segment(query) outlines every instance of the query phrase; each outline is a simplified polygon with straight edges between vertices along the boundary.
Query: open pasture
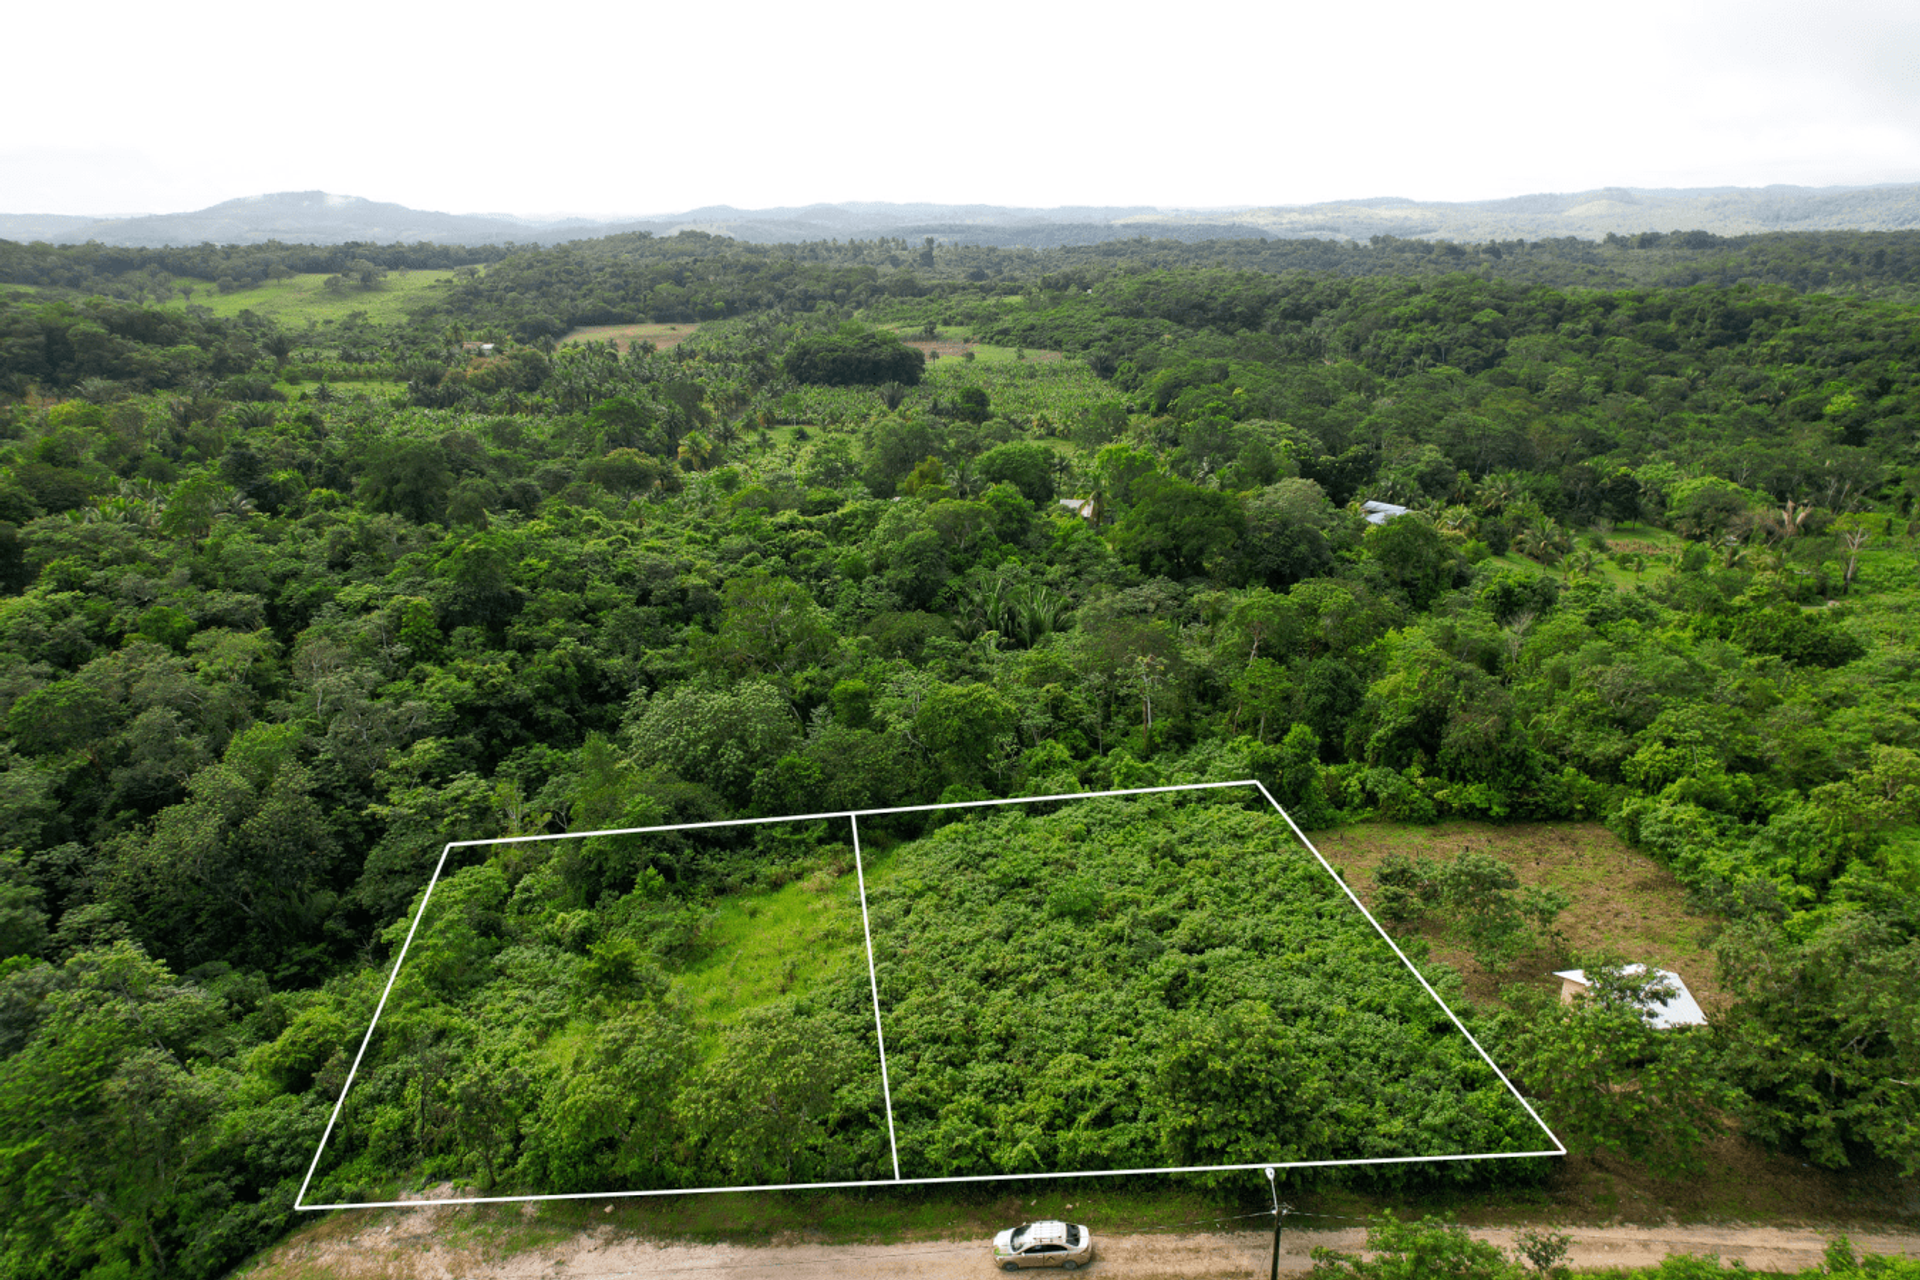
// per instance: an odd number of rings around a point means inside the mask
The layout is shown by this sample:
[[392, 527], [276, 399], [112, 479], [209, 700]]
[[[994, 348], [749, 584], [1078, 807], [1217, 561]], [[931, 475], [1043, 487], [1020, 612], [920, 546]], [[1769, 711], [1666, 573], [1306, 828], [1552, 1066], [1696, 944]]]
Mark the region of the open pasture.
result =
[[192, 303], [205, 306], [217, 316], [234, 317], [246, 310], [288, 326], [337, 321], [359, 311], [378, 324], [403, 324], [445, 292], [453, 278], [442, 270], [393, 270], [370, 289], [353, 284], [332, 291], [325, 286], [328, 274], [303, 274], [224, 294], [208, 283], [196, 288]]
[[970, 352], [975, 362], [997, 363], [1005, 361], [1056, 362], [1066, 358], [1062, 351], [1009, 347], [977, 342], [967, 326], [947, 326], [934, 328], [932, 337], [927, 337], [925, 328], [909, 325], [884, 326], [897, 334], [908, 345], [928, 354], [930, 366], [946, 359], [961, 359]]

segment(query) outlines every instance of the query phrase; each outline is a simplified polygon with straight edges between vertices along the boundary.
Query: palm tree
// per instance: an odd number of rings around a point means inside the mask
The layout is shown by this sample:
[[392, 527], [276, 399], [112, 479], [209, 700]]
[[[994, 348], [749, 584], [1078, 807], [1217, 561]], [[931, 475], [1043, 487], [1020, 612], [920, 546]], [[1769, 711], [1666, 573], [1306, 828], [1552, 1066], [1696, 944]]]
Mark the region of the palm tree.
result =
[[1008, 577], [1003, 571], [976, 577], [964, 584], [958, 592], [956, 621], [964, 638], [972, 640], [990, 630], [1006, 635], [1010, 633], [1009, 616], [1013, 595]]
[[215, 519], [243, 519], [256, 511], [255, 503], [237, 489], [231, 489], [215, 508]]
[[695, 471], [704, 470], [715, 452], [715, 445], [703, 432], [696, 430], [687, 433], [682, 439], [677, 454], [678, 460], [684, 468]]
[[1012, 633], [1022, 647], [1030, 648], [1047, 634], [1063, 630], [1073, 611], [1073, 604], [1065, 595], [1043, 584], [1031, 584], [1015, 592], [1011, 601], [1008, 620]]
[[236, 426], [246, 431], [263, 431], [272, 427], [276, 419], [276, 411], [271, 405], [255, 402], [248, 402], [235, 407], [229, 411], [228, 418]]
[[1522, 495], [1513, 472], [1508, 471], [1489, 476], [1482, 482], [1479, 492], [1479, 504], [1482, 510], [1497, 514], [1516, 501]]
[[284, 368], [294, 348], [294, 341], [291, 336], [281, 331], [276, 330], [261, 340], [260, 347], [274, 357], [276, 372]]
[[1478, 532], [1479, 521], [1468, 507], [1456, 504], [1446, 507], [1436, 519], [1436, 528], [1444, 535], [1449, 535], [1455, 538], [1470, 539]]

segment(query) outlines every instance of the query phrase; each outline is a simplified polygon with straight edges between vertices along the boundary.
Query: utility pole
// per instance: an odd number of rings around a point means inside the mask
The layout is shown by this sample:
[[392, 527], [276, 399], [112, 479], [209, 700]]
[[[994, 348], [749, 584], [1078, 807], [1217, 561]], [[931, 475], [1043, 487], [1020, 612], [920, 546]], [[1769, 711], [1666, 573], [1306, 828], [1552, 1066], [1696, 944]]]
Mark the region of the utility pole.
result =
[[1273, 1199], [1274, 1233], [1274, 1240], [1270, 1273], [1270, 1280], [1278, 1280], [1278, 1260], [1284, 1216], [1292, 1210], [1291, 1205], [1282, 1205], [1277, 1198], [1276, 1170], [1270, 1166], [1263, 1169], [1270, 1184], [1270, 1193]]

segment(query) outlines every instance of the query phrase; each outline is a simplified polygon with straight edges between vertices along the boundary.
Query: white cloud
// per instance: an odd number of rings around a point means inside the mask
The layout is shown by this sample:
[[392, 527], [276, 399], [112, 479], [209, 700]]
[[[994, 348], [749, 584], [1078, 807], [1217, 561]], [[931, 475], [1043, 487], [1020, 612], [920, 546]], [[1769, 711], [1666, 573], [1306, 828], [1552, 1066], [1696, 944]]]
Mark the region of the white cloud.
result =
[[[1817, 11], [1781, 0], [1621, 3], [1576, 9], [1504, 1], [1447, 8], [1398, 0], [1361, 9], [1240, 5], [1204, 0], [1174, 8], [1093, 10], [991, 0], [956, 9], [861, 0], [821, 8], [758, 0], [721, 7], [587, 2], [537, 13], [350, 0], [319, 10], [199, 0], [169, 7], [108, 0], [89, 24], [84, 67], [56, 55], [16, 61], [14, 101], [44, 104], [22, 149], [0, 152], [0, 210], [86, 212], [189, 209], [260, 191], [316, 188], [447, 211], [666, 212], [714, 202], [746, 207], [862, 199], [1031, 204], [1271, 205], [1381, 194], [1457, 200], [1601, 186], [1819, 184], [1920, 180], [1920, 21], [1905, 3], [1846, 0]], [[54, 51], [72, 44], [72, 22], [43, 7], [9, 21], [14, 47]]]

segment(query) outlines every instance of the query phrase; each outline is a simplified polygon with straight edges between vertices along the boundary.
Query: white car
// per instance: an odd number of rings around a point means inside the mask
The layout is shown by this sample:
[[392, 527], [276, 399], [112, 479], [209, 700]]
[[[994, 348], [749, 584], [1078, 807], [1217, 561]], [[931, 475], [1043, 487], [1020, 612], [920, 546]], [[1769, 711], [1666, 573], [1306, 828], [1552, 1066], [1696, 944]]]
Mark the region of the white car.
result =
[[1039, 1221], [1002, 1231], [994, 1239], [994, 1261], [1002, 1270], [1013, 1271], [1024, 1268], [1051, 1267], [1073, 1270], [1092, 1261], [1093, 1245], [1091, 1233], [1085, 1226], [1057, 1221]]

